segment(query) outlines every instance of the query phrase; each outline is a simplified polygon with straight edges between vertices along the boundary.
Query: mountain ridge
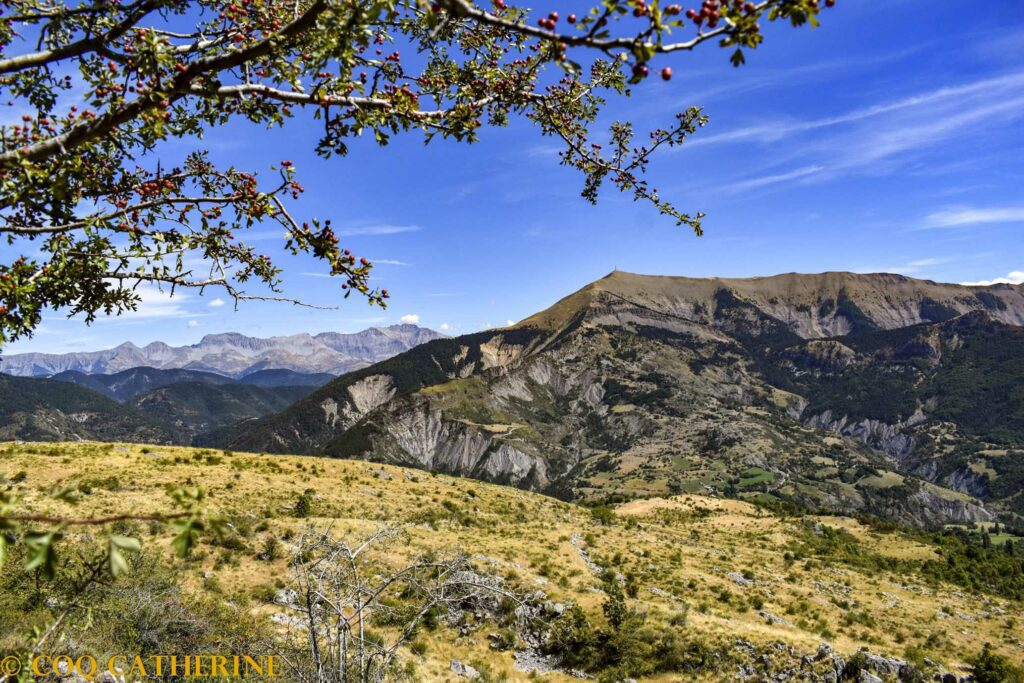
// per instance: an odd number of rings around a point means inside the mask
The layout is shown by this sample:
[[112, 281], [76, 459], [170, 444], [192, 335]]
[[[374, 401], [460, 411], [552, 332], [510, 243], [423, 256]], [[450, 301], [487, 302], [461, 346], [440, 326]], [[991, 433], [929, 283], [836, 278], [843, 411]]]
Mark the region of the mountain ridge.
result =
[[[906, 469], [888, 446], [902, 439], [918, 444], [943, 442], [937, 416], [944, 410], [984, 426], [968, 412], [913, 389], [919, 384], [940, 391], [962, 367], [963, 344], [983, 337], [991, 324], [996, 343], [1015, 345], [1024, 317], [1024, 289], [1012, 286], [970, 287], [929, 282], [896, 275], [822, 274], [734, 280], [640, 276], [619, 271], [588, 285], [511, 327], [434, 341], [331, 382], [281, 413], [246, 422], [219, 434], [217, 443], [237, 449], [363, 458], [447, 472], [539, 490], [570, 499], [712, 490], [855, 514], [871, 511], [916, 524], [991, 518], [974, 494], [988, 495], [987, 489], [969, 484], [971, 468], [995, 466], [983, 455], [985, 433], [956, 434], [957, 443], [970, 451], [957, 464], [941, 453], [918, 452]], [[846, 396], [823, 390], [830, 382], [842, 382], [854, 392], [853, 408], [862, 409], [874, 381], [894, 377], [882, 399], [907, 401], [888, 421], [822, 413], [845, 406]], [[861, 359], [864, 367], [840, 365], [841, 376], [811, 376], [799, 359], [813, 359], [831, 344], [837, 362], [848, 354]], [[871, 333], [882, 352], [839, 348]], [[946, 333], [937, 326], [972, 315], [978, 320]], [[998, 357], [989, 360], [993, 374], [1017, 369]], [[1004, 510], [1016, 509], [1020, 501], [999, 497]], [[998, 408], [1015, 420], [1014, 403]], [[809, 405], [822, 409], [815, 415], [804, 414]]]
[[250, 337], [236, 332], [205, 335], [197, 344], [175, 347], [159, 341], [140, 347], [129, 341], [112, 348], [89, 352], [75, 352], [63, 354], [25, 353], [0, 355], [0, 372], [12, 375], [31, 377], [49, 376], [68, 371], [90, 374], [110, 374], [138, 367], [146, 367], [211, 372], [233, 378], [240, 378], [262, 370], [291, 370], [295, 372], [341, 374], [369, 365], [406, 350], [424, 341], [444, 337], [441, 333], [414, 325], [400, 324], [382, 328], [376, 327], [354, 333], [323, 332], [313, 335], [306, 333], [266, 338]]
[[[548, 308], [517, 323], [513, 327], [538, 327], [543, 329], [567, 323], [571, 315], [603, 293], [621, 296], [638, 305], [675, 303], [672, 312], [694, 320], [699, 312], [679, 305], [713, 302], [717, 292], [725, 289], [766, 305], [767, 310], [776, 310], [788, 303], [797, 312], [789, 318], [797, 325], [794, 330], [803, 337], [843, 335], [849, 331], [821, 324], [810, 325], [813, 310], [801, 310], [816, 300], [819, 305], [829, 299], [838, 304], [843, 298], [862, 298], [868, 293], [878, 305], [883, 290], [893, 290], [918, 304], [918, 310], [903, 310], [901, 315], [880, 305], [873, 323], [887, 329], [925, 322], [937, 322], [921, 315], [920, 304], [934, 303], [950, 307], [959, 314], [982, 308], [992, 311], [995, 317], [1009, 324], [1024, 325], [1024, 285], [1006, 285], [973, 286], [938, 282], [889, 273], [864, 274], [838, 271], [810, 274], [792, 273], [744, 278], [694, 278], [670, 275], [645, 275], [616, 270], [561, 299]], [[669, 287], [674, 289], [674, 297], [667, 296]], [[836, 308], [819, 318], [837, 312]]]

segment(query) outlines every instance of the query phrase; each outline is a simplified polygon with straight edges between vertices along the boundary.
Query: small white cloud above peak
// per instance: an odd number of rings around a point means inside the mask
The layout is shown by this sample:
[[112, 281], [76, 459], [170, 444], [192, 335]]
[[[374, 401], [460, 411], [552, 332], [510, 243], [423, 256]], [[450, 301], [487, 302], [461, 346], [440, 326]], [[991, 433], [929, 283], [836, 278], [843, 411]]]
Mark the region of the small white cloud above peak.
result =
[[192, 329], [197, 328], [201, 326], [201, 323], [197, 320], [191, 319], [193, 320], [188, 320], [187, 325], [188, 328]]
[[216, 308], [224, 306], [226, 302], [222, 299], [218, 297], [209, 302], [208, 306]]
[[506, 323], [506, 326], [511, 326], [515, 324], [513, 320], [509, 319]]
[[1024, 270], [1010, 271], [1010, 273], [1003, 277], [998, 277], [990, 280], [986, 280], [970, 282], [961, 282], [960, 284], [967, 286], [989, 286], [999, 284], [1004, 284], [1017, 285], [1024, 284]]
[[452, 328], [451, 327], [448, 323], [442, 323], [439, 328], [443, 331], [448, 331]]
[[418, 325], [420, 321], [420, 316], [417, 314], [409, 314], [403, 315], [400, 319], [400, 323], [407, 324]]

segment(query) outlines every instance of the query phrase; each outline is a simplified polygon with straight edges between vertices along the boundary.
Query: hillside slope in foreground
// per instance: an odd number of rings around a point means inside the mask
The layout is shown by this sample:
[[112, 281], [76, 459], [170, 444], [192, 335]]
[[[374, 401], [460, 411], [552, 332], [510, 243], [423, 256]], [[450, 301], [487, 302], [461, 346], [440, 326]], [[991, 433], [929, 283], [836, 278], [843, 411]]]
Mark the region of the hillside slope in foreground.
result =
[[[0, 444], [0, 471], [13, 476], [22, 511], [78, 517], [168, 512], [167, 487], [196, 484], [208, 486], [208, 506], [228, 521], [229, 539], [204, 539], [193, 559], [174, 560], [169, 547], [171, 532], [161, 524], [117, 529], [143, 539], [143, 551], [167, 561], [188, 593], [215, 598], [245, 620], [278, 632], [287, 619], [273, 596], [286, 586], [290, 570], [285, 559], [260, 559], [271, 537], [283, 545], [305, 526], [331, 527], [334, 535], [355, 538], [391, 524], [405, 526], [409, 538], [387, 552], [391, 563], [421, 552], [461, 549], [469, 553], [476, 572], [500, 578], [517, 591], [563, 606], [580, 605], [594, 629], [606, 628], [604, 572], [617, 576], [629, 606], [648, 627], [686, 643], [691, 656], [673, 666], [688, 668], [687, 680], [761, 680], [765, 674], [801, 670], [801, 655], [810, 655], [811, 666], [831, 670], [832, 658], [823, 642], [847, 659], [863, 648], [888, 657], [933, 662], [937, 670], [964, 673], [965, 664], [987, 641], [1016, 662], [1023, 656], [1020, 594], [992, 584], [977, 590], [943, 581], [946, 562], [932, 536], [895, 530], [842, 517], [778, 516], [741, 501], [687, 495], [630, 502], [613, 510], [592, 510], [537, 494], [481, 482], [364, 462], [120, 444]], [[491, 680], [528, 680], [525, 669], [558, 667], [557, 658], [546, 658], [520, 634], [510, 637], [486, 616], [482, 621], [420, 633], [415, 652], [402, 650], [420, 680], [453, 680], [451, 660], [468, 662]], [[0, 649], [17, 647], [53, 615], [3, 587], [0, 603]], [[71, 485], [81, 490], [76, 500], [60, 503], [46, 492]], [[308, 518], [295, 518], [295, 505], [301, 495], [309, 502]], [[566, 672], [549, 671], [542, 680], [574, 681]], [[12, 557], [3, 572], [9, 581], [20, 572]], [[678, 680], [679, 673], [657, 673], [643, 680]], [[69, 534], [67, 544], [86, 543], [89, 537]], [[84, 649], [93, 630], [74, 635]]]

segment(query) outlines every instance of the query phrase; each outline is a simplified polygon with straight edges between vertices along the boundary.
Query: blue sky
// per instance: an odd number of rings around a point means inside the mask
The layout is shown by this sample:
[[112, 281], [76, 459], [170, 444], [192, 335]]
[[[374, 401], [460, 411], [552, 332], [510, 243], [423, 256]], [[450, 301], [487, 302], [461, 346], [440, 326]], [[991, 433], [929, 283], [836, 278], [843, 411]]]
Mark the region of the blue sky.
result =
[[[555, 144], [521, 120], [506, 129], [486, 130], [479, 145], [439, 142], [426, 146], [413, 134], [380, 149], [369, 140], [356, 142], [348, 158], [321, 160], [313, 154], [318, 124], [300, 115], [280, 131], [235, 124], [204, 141], [217, 160], [260, 171], [285, 158], [294, 160], [307, 194], [292, 209], [297, 215], [331, 217], [352, 250], [376, 260], [375, 281], [393, 293], [386, 312], [354, 299], [341, 302], [338, 287], [314, 261], [286, 259], [286, 293], [322, 305], [340, 305], [336, 311], [318, 311], [271, 303], [246, 303], [236, 312], [213, 292], [168, 298], [148, 291], [140, 311], [91, 325], [51, 314], [34, 338], [10, 345], [5, 352], [89, 350], [132, 342], [195, 343], [205, 334], [227, 331], [263, 336], [332, 330], [351, 331], [409, 320], [456, 335], [526, 317], [615, 268], [651, 274], [743, 277], [793, 271], [886, 271], [943, 281], [1024, 280], [1024, 2], [1001, 0], [974, 12], [955, 2], [839, 0], [819, 30], [795, 30], [772, 25], [765, 46], [748, 55], [747, 66], [734, 71], [724, 50], [713, 47], [660, 60], [676, 72], [671, 83], [652, 78], [634, 89], [633, 98], [610, 102], [607, 118], [631, 119], [641, 131], [669, 123], [675, 113], [691, 105], [703, 105], [712, 122], [682, 148], [661, 155], [650, 169], [657, 188], [683, 210], [707, 212], [705, 237], [699, 239], [648, 208], [608, 191], [596, 208], [580, 199], [581, 178], [557, 163]], [[276, 231], [255, 230], [260, 246], [277, 254]], [[181, 143], [162, 152], [173, 158], [181, 155]], [[581, 5], [551, 3], [565, 13]]]

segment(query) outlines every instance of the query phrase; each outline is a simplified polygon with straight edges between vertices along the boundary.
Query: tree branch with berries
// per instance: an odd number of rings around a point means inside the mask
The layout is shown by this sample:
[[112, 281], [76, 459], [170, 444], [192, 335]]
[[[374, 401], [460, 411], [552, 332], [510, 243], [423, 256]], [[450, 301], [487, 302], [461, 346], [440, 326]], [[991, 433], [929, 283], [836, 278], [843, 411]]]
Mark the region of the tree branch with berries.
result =
[[[607, 183], [700, 233], [702, 214], [682, 212], [650, 186], [645, 174], [651, 154], [659, 147], [681, 144], [707, 121], [697, 108], [682, 111], [671, 126], [651, 132], [641, 146], [630, 123], [617, 121], [599, 142], [593, 127], [609, 96], [629, 96], [631, 87], [646, 79], [658, 56], [717, 42], [737, 67], [763, 40], [761, 21], [782, 21], [796, 27], [817, 24], [820, 0], [706, 1], [698, 7], [633, 0], [605, 0], [580, 15], [530, 12], [497, 0], [480, 4], [464, 0], [147, 0], [0, 0], [0, 101], [23, 113], [21, 120], [0, 125], [0, 237], [6, 245], [0, 261], [0, 344], [31, 335], [45, 315], [58, 311], [92, 320], [134, 309], [140, 301], [139, 286], [223, 291], [237, 303], [255, 299], [307, 305], [284, 292], [281, 268], [251, 242], [255, 227], [280, 228], [286, 253], [314, 256], [339, 283], [339, 298], [356, 293], [372, 305], [386, 305], [388, 292], [371, 286], [371, 263], [344, 248], [345, 229], [332, 227], [331, 218], [301, 215], [302, 189], [294, 164], [287, 160], [263, 170], [218, 167], [201, 148], [201, 139], [236, 119], [278, 127], [297, 117], [315, 120], [322, 131], [314, 152], [325, 158], [345, 155], [353, 138], [370, 135], [382, 147], [402, 133], [474, 143], [487, 127], [506, 125], [513, 116], [525, 117], [563, 145], [561, 162], [583, 174], [583, 198], [593, 203]], [[182, 138], [197, 147], [177, 164], [160, 163], [168, 142]], [[664, 66], [660, 78], [671, 80], [672, 68]]]

